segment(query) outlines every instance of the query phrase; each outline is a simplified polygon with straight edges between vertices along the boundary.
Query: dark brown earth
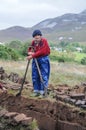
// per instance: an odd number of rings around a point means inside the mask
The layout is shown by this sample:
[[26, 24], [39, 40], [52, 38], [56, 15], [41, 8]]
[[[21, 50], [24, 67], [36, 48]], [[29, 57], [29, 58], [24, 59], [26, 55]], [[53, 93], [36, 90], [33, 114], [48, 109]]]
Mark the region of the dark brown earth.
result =
[[[85, 94], [86, 84], [84, 83], [80, 85], [82, 86], [77, 86], [77, 85], [72, 88], [69, 87], [71, 86], [63, 85], [58, 85], [58, 88], [55, 89], [53, 85], [49, 85], [48, 94], [49, 94], [49, 98], [45, 99], [31, 98], [29, 96], [27, 97], [23, 91], [22, 96], [18, 97], [15, 96], [15, 93], [11, 94], [9, 94], [10, 89], [11, 90], [15, 90], [20, 88], [17, 86], [20, 86], [18, 82], [20, 77], [16, 74], [13, 74], [12, 72], [10, 80], [11, 80], [11, 78], [13, 83], [8, 82], [8, 83], [4, 80], [2, 79], [9, 78], [9, 76], [6, 74], [0, 81], [1, 85], [2, 83], [3, 88], [7, 89], [7, 92], [3, 90], [0, 91], [0, 106], [4, 108], [10, 112], [14, 112], [23, 113], [28, 117], [32, 117], [33, 119], [35, 118], [38, 122], [38, 123], [40, 130], [86, 130], [86, 107], [85, 109], [86, 103], [86, 99]], [[31, 86], [28, 81], [25, 83], [24, 92], [26, 88], [27, 93], [28, 92], [31, 90], [32, 92]], [[18, 79], [16, 81], [17, 83], [15, 84], [15, 80], [12, 79]], [[4, 76], [4, 72], [1, 73], [1, 78], [3, 73]], [[16, 76], [17, 76], [17, 78], [13, 78]], [[85, 106], [82, 108], [83, 104]]]
[[80, 129], [83, 130], [84, 130], [84, 127], [86, 127], [86, 112], [82, 111], [81, 111], [77, 108], [72, 107], [62, 102], [58, 101], [50, 101], [46, 99], [47, 100], [41, 99], [31, 99], [27, 98], [20, 96], [22, 97], [17, 97], [13, 95], [5, 93], [1, 93], [3, 94], [0, 94], [0, 104], [1, 106], [6, 108], [8, 111], [13, 112], [23, 113], [30, 117], [36, 118], [38, 122], [39, 126], [41, 130], [58, 130], [58, 126], [61, 127], [57, 124], [61, 121], [71, 123], [78, 125], [83, 128]]

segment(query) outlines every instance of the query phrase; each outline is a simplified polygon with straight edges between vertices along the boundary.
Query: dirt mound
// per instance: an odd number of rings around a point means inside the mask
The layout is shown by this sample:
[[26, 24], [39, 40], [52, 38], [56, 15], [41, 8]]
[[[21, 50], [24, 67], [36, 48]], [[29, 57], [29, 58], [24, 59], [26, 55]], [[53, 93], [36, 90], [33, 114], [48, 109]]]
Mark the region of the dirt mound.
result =
[[[34, 120], [32, 120], [32, 117], [28, 117], [24, 114], [22, 113], [20, 114], [16, 112], [9, 112], [6, 110], [2, 108], [0, 108], [0, 130], [10, 130], [8, 129], [16, 130], [14, 129], [18, 130], [20, 128], [21, 129], [22, 128], [24, 130], [33, 130], [31, 129], [30, 129], [32, 124]], [[35, 126], [37, 129], [38, 130], [38, 128], [39, 127]]]
[[[86, 116], [86, 112], [82, 111], [79, 110], [81, 109], [76, 108], [72, 106], [72, 107], [62, 102], [58, 101], [51, 101], [47, 99], [46, 100], [44, 99], [33, 99], [22, 97], [15, 97], [15, 96], [4, 93], [0, 94], [0, 102], [1, 106], [5, 107], [8, 111], [13, 112], [13, 111], [15, 112], [22, 113], [26, 114], [26, 115], [37, 119], [39, 126], [41, 130], [61, 130], [57, 128], [61, 126], [57, 123], [63, 123], [61, 122], [62, 120], [64, 124], [64, 120], [67, 124], [68, 121], [72, 125], [73, 122], [73, 125], [77, 123], [77, 127], [82, 127], [82, 129], [80, 130], [84, 130], [83, 127], [86, 127], [86, 120], [85, 122]], [[72, 129], [70, 130], [74, 130], [76, 129]]]
[[[72, 88], [69, 86], [65, 84], [63, 85], [59, 85], [56, 87], [54, 87], [51, 83], [49, 86], [48, 90], [48, 94], [49, 98], [47, 99], [39, 99], [35, 98], [31, 99], [29, 96], [29, 94], [32, 90], [32, 85], [27, 81], [26, 80], [22, 95], [21, 97], [17, 97], [13, 95], [15, 91], [16, 94], [16, 89], [19, 89], [21, 85], [19, 84], [23, 81], [22, 80], [18, 74], [13, 72], [9, 74], [9, 75], [5, 73], [4, 69], [1, 66], [0, 71], [0, 77], [1, 89], [3, 87], [7, 89], [8, 93], [4, 91], [1, 91], [0, 94], [0, 104], [1, 106], [6, 108], [9, 112], [13, 112], [24, 113], [27, 117], [31, 117], [37, 119], [39, 126], [40, 130], [69, 130], [71, 127], [71, 130], [75, 130], [78, 129], [82, 130], [86, 130], [86, 120], [85, 122], [86, 116], [86, 83], [83, 83], [79, 86], [77, 85]], [[10, 90], [13, 94], [8, 94]], [[83, 107], [85, 109], [82, 109], [82, 105]], [[7, 79], [6, 81], [4, 80]]]
[[[19, 74], [12, 72], [8, 75], [5, 71], [3, 67], [0, 67], [0, 79], [2, 80], [7, 79], [15, 83], [17, 83], [21, 84], [23, 79], [23, 78], [19, 76]], [[26, 81], [25, 80], [25, 84], [28, 84], [30, 82]]]

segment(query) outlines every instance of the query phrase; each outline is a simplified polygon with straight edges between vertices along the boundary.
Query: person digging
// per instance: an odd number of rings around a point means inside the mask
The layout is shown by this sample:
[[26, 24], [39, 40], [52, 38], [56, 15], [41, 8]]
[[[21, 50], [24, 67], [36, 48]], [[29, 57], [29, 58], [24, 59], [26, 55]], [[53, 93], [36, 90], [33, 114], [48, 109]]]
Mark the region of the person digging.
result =
[[47, 96], [47, 92], [48, 84], [50, 73], [50, 58], [49, 60], [50, 49], [49, 45], [46, 39], [42, 37], [42, 34], [40, 30], [36, 30], [32, 32], [33, 39], [31, 45], [32, 46], [28, 48], [28, 55], [27, 59], [30, 60], [32, 59], [32, 77], [33, 89], [34, 89], [32, 94], [30, 95], [33, 97], [38, 97], [36, 96], [40, 97], [40, 98], [45, 96], [45, 97]]

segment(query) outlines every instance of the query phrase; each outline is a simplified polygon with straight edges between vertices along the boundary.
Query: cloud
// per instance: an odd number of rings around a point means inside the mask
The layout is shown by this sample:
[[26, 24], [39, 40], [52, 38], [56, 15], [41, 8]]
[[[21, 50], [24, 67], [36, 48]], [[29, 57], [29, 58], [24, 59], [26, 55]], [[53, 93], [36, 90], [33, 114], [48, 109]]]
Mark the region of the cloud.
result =
[[42, 0], [1, 0], [0, 3], [0, 28], [12, 26], [17, 25], [29, 27], [34, 25], [43, 20], [48, 19], [46, 18], [51, 18], [56, 17], [65, 13], [71, 13], [69, 12], [77, 13], [83, 11], [85, 8], [86, 10], [86, 0], [55, 0], [54, 1], [52, 0], [40, 1]]

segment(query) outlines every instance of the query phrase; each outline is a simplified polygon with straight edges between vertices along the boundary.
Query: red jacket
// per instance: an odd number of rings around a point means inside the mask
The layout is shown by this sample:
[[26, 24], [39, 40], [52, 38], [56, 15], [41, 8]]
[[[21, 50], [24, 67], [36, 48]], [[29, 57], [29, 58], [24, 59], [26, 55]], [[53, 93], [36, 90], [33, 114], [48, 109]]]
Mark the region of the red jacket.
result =
[[[34, 42], [36, 41], [32, 41], [32, 42], [31, 46], [33, 46], [35, 51], [35, 53], [31, 56], [34, 58], [36, 58], [46, 56], [50, 54], [50, 48], [48, 43], [46, 39], [44, 38], [43, 37], [38, 45]], [[32, 51], [32, 49], [30, 48], [29, 47], [28, 52]]]

